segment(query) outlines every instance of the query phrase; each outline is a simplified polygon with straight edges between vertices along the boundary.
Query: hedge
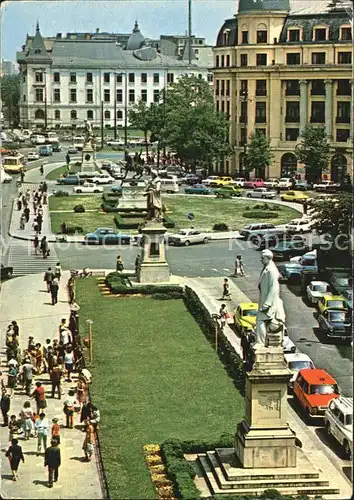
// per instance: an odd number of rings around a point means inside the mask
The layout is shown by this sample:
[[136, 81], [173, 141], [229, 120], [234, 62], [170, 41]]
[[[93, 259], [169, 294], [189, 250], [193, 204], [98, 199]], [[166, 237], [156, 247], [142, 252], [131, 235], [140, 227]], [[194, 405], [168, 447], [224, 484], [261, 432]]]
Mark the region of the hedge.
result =
[[113, 205], [105, 202], [101, 204], [101, 208], [104, 212], [111, 213], [117, 213], [119, 209]]
[[111, 205], [114, 204], [114, 205], [118, 203], [119, 196], [115, 193], [108, 192], [104, 192], [102, 196], [103, 202], [111, 204]]
[[228, 225], [224, 223], [215, 223], [212, 229], [215, 231], [228, 231], [229, 229]]
[[85, 211], [85, 207], [82, 205], [76, 205], [73, 210], [74, 210], [75, 213], [84, 213]]
[[178, 285], [150, 285], [132, 286], [129, 280], [125, 278], [118, 273], [114, 272], [107, 275], [105, 281], [107, 286], [113, 294], [132, 295], [138, 294], [149, 295], [156, 299], [179, 299], [183, 298], [183, 288]]
[[[120, 211], [118, 206], [117, 214], [114, 219], [116, 226], [120, 229], [138, 229], [144, 221], [146, 217], [136, 218], [133, 221], [133, 215], [131, 221], [125, 214], [124, 216], [120, 215]], [[164, 226], [168, 229], [175, 228], [175, 223], [168, 216], [164, 216], [163, 221]]]
[[269, 212], [259, 211], [247, 211], [242, 214], [243, 217], [253, 219], [268, 219], [277, 218], [279, 217], [278, 213], [275, 212], [271, 210]]
[[67, 226], [66, 233], [64, 233], [68, 235], [78, 233], [83, 233], [83, 227], [79, 226]]
[[60, 190], [58, 192], [57, 190], [54, 194], [55, 197], [64, 197], [69, 196], [69, 192]]

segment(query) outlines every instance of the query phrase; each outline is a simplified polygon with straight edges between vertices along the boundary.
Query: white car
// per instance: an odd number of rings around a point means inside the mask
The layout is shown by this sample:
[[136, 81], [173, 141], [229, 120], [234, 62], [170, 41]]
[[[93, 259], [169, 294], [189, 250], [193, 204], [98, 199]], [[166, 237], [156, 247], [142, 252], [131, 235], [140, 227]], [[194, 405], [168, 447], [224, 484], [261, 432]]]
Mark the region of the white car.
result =
[[287, 328], [285, 327], [284, 331], [283, 346], [284, 354], [287, 353], [295, 353], [296, 349], [296, 347], [292, 340], [289, 337]]
[[31, 136], [31, 140], [32, 144], [39, 145], [44, 144], [46, 143], [46, 139], [44, 135], [35, 134]]
[[12, 181], [12, 176], [6, 173], [4, 169], [1, 166], [0, 169], [0, 182], [3, 183], [8, 183]]
[[102, 173], [98, 175], [97, 175], [92, 178], [92, 182], [98, 184], [110, 184], [116, 181], [115, 180], [115, 179], [107, 173]]
[[210, 240], [210, 236], [208, 234], [195, 230], [182, 230], [177, 234], [171, 234], [168, 238], [168, 243], [173, 245], [180, 246], [189, 246], [190, 244], [201, 243], [207, 244]]
[[316, 305], [321, 298], [325, 295], [329, 293], [331, 293], [331, 288], [329, 284], [327, 282], [323, 281], [311, 281], [309, 285], [306, 288], [306, 294], [309, 302], [312, 304]]
[[242, 177], [238, 177], [240, 178], [236, 178], [235, 181], [237, 186], [242, 187], [244, 186], [244, 183], [246, 179]]
[[341, 396], [339, 398], [333, 399], [330, 401], [328, 408], [325, 412], [324, 419], [324, 423], [328, 434], [333, 436], [338, 441], [342, 447], [345, 455], [347, 459], [351, 459], [353, 455], [353, 398]]
[[123, 147], [125, 144], [123, 140], [111, 140], [106, 142], [107, 145], [113, 147]]
[[259, 188], [255, 188], [251, 191], [247, 192], [247, 197], [250, 198], [273, 199], [276, 197], [277, 193], [273, 191], [269, 191], [267, 188], [261, 187]]
[[278, 188], [282, 189], [286, 189], [287, 190], [292, 188], [292, 180], [289, 178], [280, 178], [278, 184]]
[[290, 233], [298, 233], [302, 234], [306, 232], [310, 232], [312, 231], [312, 227], [314, 223], [313, 221], [306, 219], [295, 219], [286, 224], [285, 229]]
[[264, 187], [269, 188], [277, 188], [279, 183], [279, 179], [277, 178], [268, 178], [264, 183]]
[[305, 368], [314, 369], [315, 365], [309, 356], [303, 353], [285, 353], [284, 356], [286, 362], [289, 369], [292, 373], [292, 376], [288, 383], [288, 392], [292, 394], [293, 388], [293, 384], [296, 377], [299, 371], [300, 370]]
[[316, 191], [335, 191], [339, 189], [340, 188], [340, 184], [338, 183], [334, 183], [333, 181], [327, 180], [329, 181], [321, 181], [323, 182], [313, 184], [313, 189]]
[[220, 179], [220, 177], [218, 176], [208, 176], [207, 178], [201, 181], [203, 185], [210, 186], [211, 183], [215, 182], [215, 181]]
[[82, 185], [74, 187], [73, 190], [76, 193], [101, 193], [105, 190], [102, 187], [97, 185], [93, 183], [86, 182], [82, 184]]
[[41, 157], [40, 156], [38, 152], [29, 152], [27, 156], [27, 160], [30, 161], [37, 160]]

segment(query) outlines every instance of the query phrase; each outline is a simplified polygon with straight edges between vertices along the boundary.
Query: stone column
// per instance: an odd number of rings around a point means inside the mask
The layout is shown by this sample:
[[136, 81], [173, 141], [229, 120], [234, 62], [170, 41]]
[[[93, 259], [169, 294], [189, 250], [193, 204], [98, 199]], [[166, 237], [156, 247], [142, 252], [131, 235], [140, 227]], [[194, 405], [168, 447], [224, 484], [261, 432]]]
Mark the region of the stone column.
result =
[[333, 139], [332, 138], [333, 132], [333, 91], [332, 80], [325, 80], [325, 118], [326, 134], [329, 140]]
[[308, 122], [308, 88], [307, 83], [309, 83], [305, 80], [300, 80], [300, 135]]

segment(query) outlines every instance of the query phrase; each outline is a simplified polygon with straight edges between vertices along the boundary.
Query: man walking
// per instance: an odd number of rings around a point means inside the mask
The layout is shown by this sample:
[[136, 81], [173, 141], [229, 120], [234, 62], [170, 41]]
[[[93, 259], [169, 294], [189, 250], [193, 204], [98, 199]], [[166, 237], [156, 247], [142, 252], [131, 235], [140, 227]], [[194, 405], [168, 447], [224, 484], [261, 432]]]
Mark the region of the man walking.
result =
[[35, 425], [35, 429], [37, 432], [37, 455], [38, 457], [41, 452], [41, 447], [43, 441], [44, 450], [46, 450], [47, 446], [47, 440], [49, 433], [50, 423], [49, 425], [49, 421], [46, 417], [44, 412], [40, 413], [39, 418], [36, 422]]
[[10, 397], [7, 392], [5, 388], [3, 389], [2, 390], [2, 395], [0, 403], [0, 406], [3, 418], [3, 422], [2, 427], [7, 427], [9, 422], [8, 413], [10, 409], [10, 406], [11, 402]]
[[44, 466], [48, 468], [48, 485], [51, 489], [53, 486], [53, 481], [56, 482], [58, 481], [59, 472], [59, 468], [61, 464], [61, 457], [60, 448], [58, 447], [58, 443], [56, 439], [51, 439], [51, 446], [46, 449], [45, 453], [45, 457]]
[[30, 396], [31, 392], [31, 388], [33, 377], [33, 373], [34, 367], [30, 361], [29, 358], [26, 358], [21, 368], [20, 373], [22, 374], [25, 391], [27, 396]]
[[61, 385], [62, 371], [58, 364], [54, 364], [52, 369], [50, 373], [50, 375], [52, 390], [52, 391], [51, 395], [53, 399], [55, 396], [55, 391], [57, 388], [58, 394], [58, 398], [60, 401], [61, 397]]
[[45, 283], [46, 281], [47, 287], [47, 292], [51, 292], [51, 286], [54, 279], [54, 274], [52, 271], [51, 267], [50, 266], [46, 272], [45, 271], [44, 278]]
[[58, 301], [57, 297], [58, 297], [59, 284], [57, 279], [55, 277], [50, 284], [50, 289], [52, 301], [52, 305], [54, 306]]

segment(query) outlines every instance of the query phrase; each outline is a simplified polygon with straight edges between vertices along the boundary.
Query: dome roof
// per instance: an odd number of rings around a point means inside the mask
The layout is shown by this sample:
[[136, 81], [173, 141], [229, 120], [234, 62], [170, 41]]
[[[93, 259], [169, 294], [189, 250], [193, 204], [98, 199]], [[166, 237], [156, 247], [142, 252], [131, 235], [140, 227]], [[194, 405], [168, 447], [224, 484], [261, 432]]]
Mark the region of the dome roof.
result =
[[244, 13], [250, 11], [290, 11], [290, 4], [289, 0], [239, 0], [238, 11], [239, 14]]
[[128, 40], [126, 49], [129, 50], [137, 50], [141, 48], [144, 44], [145, 42], [145, 38], [141, 32], [140, 31], [138, 24], [136, 20], [135, 25], [133, 31], [131, 35]]

